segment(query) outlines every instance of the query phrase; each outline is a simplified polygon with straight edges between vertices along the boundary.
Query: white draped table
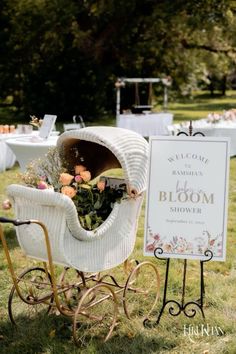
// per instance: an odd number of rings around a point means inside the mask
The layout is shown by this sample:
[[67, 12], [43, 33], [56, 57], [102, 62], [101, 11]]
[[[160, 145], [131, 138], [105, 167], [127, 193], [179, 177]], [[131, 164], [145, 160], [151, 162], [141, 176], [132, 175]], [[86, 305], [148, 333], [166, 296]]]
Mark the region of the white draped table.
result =
[[41, 157], [47, 153], [50, 147], [56, 146], [58, 136], [51, 136], [46, 140], [41, 140], [36, 135], [32, 137], [25, 137], [10, 139], [6, 140], [6, 143], [15, 155], [16, 159], [19, 163], [21, 171], [24, 172], [28, 164], [34, 159]]
[[38, 136], [38, 131], [33, 131], [30, 133], [12, 133], [0, 134], [0, 172], [4, 172], [4, 171], [13, 167], [16, 161], [16, 158], [15, 154], [12, 150], [7, 144], [6, 141], [10, 139], [16, 139], [20, 138]]
[[117, 118], [116, 126], [124, 128], [135, 131], [145, 137], [160, 135], [168, 135], [168, 131], [167, 127], [172, 124], [173, 120], [173, 114], [171, 113], [162, 112], [160, 113], [138, 114], [120, 114]]
[[[229, 137], [230, 139], [230, 156], [236, 156], [236, 123], [230, 122], [225, 122], [213, 124], [207, 124], [204, 120], [194, 121], [193, 124], [193, 134], [197, 132], [202, 132], [205, 136], [218, 137]], [[189, 128], [185, 125], [186, 126], [181, 126], [180, 124], [176, 124], [169, 127], [169, 133], [176, 135], [179, 131], [183, 131], [188, 133]]]
[[0, 172], [4, 172], [6, 169], [10, 169], [15, 164], [16, 160], [15, 154], [12, 151], [7, 145], [5, 140], [18, 135], [11, 133], [8, 134], [0, 134]]
[[222, 126], [217, 126], [217, 124], [215, 124], [215, 127], [204, 127], [196, 129], [196, 127], [193, 131], [193, 132], [197, 131], [201, 131], [205, 136], [222, 137], [229, 137], [230, 139], [230, 156], [236, 156], [236, 125], [234, 126], [226, 126], [228, 125]]

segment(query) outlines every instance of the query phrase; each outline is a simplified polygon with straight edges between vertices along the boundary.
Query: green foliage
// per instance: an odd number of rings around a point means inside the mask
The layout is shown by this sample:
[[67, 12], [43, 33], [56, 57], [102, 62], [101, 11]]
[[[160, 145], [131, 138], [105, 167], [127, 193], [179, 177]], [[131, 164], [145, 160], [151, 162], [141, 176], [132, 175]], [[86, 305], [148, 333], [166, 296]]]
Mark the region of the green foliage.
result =
[[125, 194], [123, 190], [119, 188], [115, 188], [106, 187], [103, 191], [99, 191], [99, 189], [94, 185], [89, 188], [83, 188], [83, 186], [78, 188], [76, 196], [73, 198], [78, 214], [79, 219], [82, 227], [88, 230], [93, 230], [100, 226], [107, 218], [111, 213], [115, 203], [120, 203]]
[[156, 77], [170, 75], [173, 79], [172, 89], [183, 95], [190, 95], [193, 89], [197, 87], [199, 81], [206, 85], [210, 84], [212, 80], [222, 81], [235, 65], [236, 23], [234, 2], [226, 0], [177, 1], [163, 0], [157, 2], [153, 0], [103, 1], [75, 1], [59, 0], [55, 1], [45, 0], [3, 0], [1, 4], [0, 19], [0, 48], [1, 52], [0, 75], [0, 89], [2, 99], [11, 98], [16, 109], [24, 115], [35, 114], [42, 116], [45, 112], [58, 114], [59, 119], [71, 119], [72, 114], [81, 114], [90, 119], [115, 109], [115, 99], [114, 84], [116, 76], [137, 77]]

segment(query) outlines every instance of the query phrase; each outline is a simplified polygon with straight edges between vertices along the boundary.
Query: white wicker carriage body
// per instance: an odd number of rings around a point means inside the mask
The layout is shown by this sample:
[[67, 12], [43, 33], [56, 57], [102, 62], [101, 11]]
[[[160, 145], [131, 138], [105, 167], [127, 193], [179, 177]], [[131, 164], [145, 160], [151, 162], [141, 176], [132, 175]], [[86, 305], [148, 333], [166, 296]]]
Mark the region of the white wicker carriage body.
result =
[[[109, 217], [96, 230], [88, 231], [81, 227], [73, 201], [67, 196], [48, 190], [39, 190], [19, 185], [9, 185], [8, 194], [12, 201], [16, 217], [20, 219], [37, 219], [43, 222], [48, 230], [52, 250], [53, 262], [75, 268], [81, 271], [94, 272], [110, 269], [122, 263], [130, 254], [133, 250], [135, 242], [138, 219], [143, 198], [143, 193], [146, 187], [148, 155], [148, 143], [139, 135], [129, 130], [112, 127], [89, 127], [74, 131], [69, 131], [62, 134], [58, 140], [58, 146], [61, 153], [65, 151], [69, 153], [71, 145], [87, 142], [93, 143], [106, 149], [105, 153], [107, 157], [111, 152], [115, 159], [111, 158], [111, 168], [118, 163], [122, 167], [125, 178], [131, 190], [135, 190], [139, 196], [135, 198], [127, 198], [120, 203], [116, 203]], [[28, 256], [38, 259], [47, 261], [47, 256], [45, 242], [40, 229], [37, 225], [24, 225], [17, 227], [17, 236], [21, 247]], [[95, 178], [107, 164], [102, 160], [102, 156], [95, 156], [98, 162], [96, 167], [92, 173]]]

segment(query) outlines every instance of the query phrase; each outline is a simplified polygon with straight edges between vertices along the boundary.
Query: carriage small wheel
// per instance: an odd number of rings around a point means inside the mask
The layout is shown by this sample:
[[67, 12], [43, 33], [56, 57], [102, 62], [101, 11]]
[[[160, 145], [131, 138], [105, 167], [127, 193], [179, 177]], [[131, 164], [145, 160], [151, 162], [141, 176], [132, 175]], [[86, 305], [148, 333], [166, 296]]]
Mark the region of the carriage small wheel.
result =
[[134, 317], [139, 317], [148, 318], [154, 309], [159, 297], [160, 287], [160, 280], [159, 273], [156, 266], [152, 263], [148, 261], [143, 262], [138, 264], [131, 272], [127, 280], [124, 288], [123, 297], [123, 305], [126, 316], [130, 319]]
[[8, 309], [9, 317], [12, 323], [17, 326], [24, 325], [29, 320], [35, 319], [40, 316], [48, 314], [52, 306], [53, 301], [52, 284], [50, 275], [48, 272], [46, 273], [45, 269], [40, 267], [34, 267], [26, 270], [18, 276], [17, 284], [20, 292], [19, 295], [14, 284], [9, 295], [8, 304]]
[[100, 283], [87, 290], [87, 291], [83, 296], [80, 301], [74, 316], [73, 325], [73, 337], [75, 342], [77, 346], [85, 346], [91, 338], [98, 338], [105, 342], [109, 339], [116, 325], [118, 312], [118, 302], [116, 296], [114, 292], [109, 286], [105, 284]]

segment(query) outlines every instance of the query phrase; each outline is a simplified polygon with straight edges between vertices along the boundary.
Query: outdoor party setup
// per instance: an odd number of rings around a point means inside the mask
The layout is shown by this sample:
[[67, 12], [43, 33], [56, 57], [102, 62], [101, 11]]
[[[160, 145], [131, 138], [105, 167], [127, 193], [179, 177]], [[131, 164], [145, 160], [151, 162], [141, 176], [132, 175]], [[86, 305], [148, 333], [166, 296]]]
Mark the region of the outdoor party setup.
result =
[[[12, 184], [6, 188], [16, 219], [0, 218], [0, 237], [2, 241], [13, 283], [8, 302], [9, 318], [13, 324], [24, 323], [26, 316], [33, 318], [40, 314], [58, 313], [71, 319], [73, 338], [78, 346], [85, 345], [91, 337], [98, 336], [107, 342], [118, 322], [118, 309], [121, 304], [128, 320], [141, 315], [141, 319], [145, 328], [158, 326], [164, 313], [174, 317], [182, 314], [191, 319], [198, 313], [205, 319], [204, 306], [205, 289], [204, 278], [204, 264], [211, 261], [226, 261], [226, 250], [229, 162], [231, 151], [229, 137], [207, 136], [190, 122], [188, 126], [181, 127], [176, 135], [159, 135], [149, 136], [149, 141], [132, 129], [98, 126], [66, 131], [57, 139], [56, 146], [40, 159], [31, 162], [22, 176], [22, 184]], [[28, 257], [43, 263], [19, 273], [15, 271], [1, 223], [11, 223], [16, 226], [17, 239], [22, 250]], [[145, 194], [145, 220], [143, 240], [143, 255], [148, 258], [140, 263], [135, 259], [129, 258], [134, 251], [139, 217]], [[194, 299], [187, 299], [187, 276], [189, 259], [199, 263], [199, 291]], [[177, 259], [182, 266], [181, 285], [177, 298], [170, 295], [172, 288], [170, 273], [172, 265]], [[156, 262], [165, 261], [165, 269], [162, 302], [155, 320], [152, 315], [157, 308], [160, 290], [160, 278]], [[44, 132], [47, 136], [52, 127], [53, 119]], [[233, 120], [236, 114], [233, 110], [230, 115]], [[122, 278], [119, 271], [123, 263]]]

